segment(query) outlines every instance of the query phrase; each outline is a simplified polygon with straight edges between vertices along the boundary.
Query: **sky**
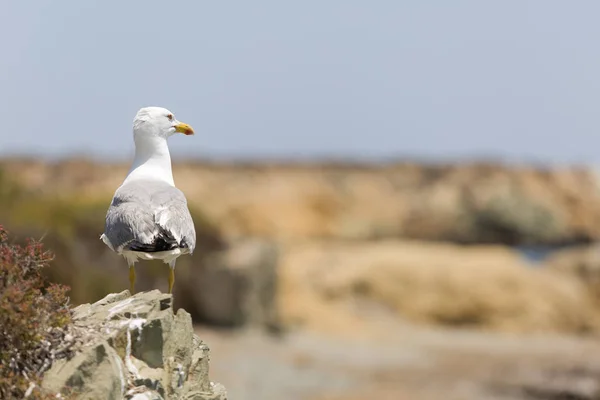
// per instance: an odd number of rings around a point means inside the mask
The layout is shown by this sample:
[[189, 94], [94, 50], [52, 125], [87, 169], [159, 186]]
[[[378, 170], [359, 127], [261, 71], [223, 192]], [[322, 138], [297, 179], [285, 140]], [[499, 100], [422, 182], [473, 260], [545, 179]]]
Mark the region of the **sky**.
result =
[[600, 23], [600, 2], [555, 0], [463, 1], [338, 0], [290, 2], [272, 0], [242, 1], [105, 1], [2, 0], [0, 19], [0, 156], [27, 155], [55, 158], [77, 155], [95, 158], [128, 159], [133, 151], [131, 125], [138, 108], [153, 105], [169, 108], [179, 120], [192, 124], [197, 133], [194, 137], [176, 136], [169, 139], [174, 158], [335, 158], [357, 159], [412, 158], [449, 159], [482, 158], [553, 163], [600, 163]]

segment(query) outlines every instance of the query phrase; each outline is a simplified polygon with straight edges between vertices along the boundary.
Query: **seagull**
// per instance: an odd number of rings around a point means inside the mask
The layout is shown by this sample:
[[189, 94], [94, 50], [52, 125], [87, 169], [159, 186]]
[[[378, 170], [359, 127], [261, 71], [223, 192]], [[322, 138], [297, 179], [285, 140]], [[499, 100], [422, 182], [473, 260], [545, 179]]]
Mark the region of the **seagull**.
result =
[[192, 254], [195, 247], [196, 239], [194, 224], [187, 205], [187, 201], [182, 191], [175, 187], [167, 139], [175, 133], [193, 135], [194, 131], [190, 125], [178, 121], [170, 111], [161, 107], [145, 107], [138, 111], [133, 122], [133, 135], [135, 146], [135, 156], [131, 167], [123, 183], [116, 191], [106, 214], [105, 229], [100, 238], [109, 248], [125, 258], [129, 267], [130, 292], [134, 294], [135, 282], [135, 263], [139, 260], [161, 260], [170, 266], [168, 289], [171, 294], [175, 277], [174, 272], [176, 259], [183, 254]]

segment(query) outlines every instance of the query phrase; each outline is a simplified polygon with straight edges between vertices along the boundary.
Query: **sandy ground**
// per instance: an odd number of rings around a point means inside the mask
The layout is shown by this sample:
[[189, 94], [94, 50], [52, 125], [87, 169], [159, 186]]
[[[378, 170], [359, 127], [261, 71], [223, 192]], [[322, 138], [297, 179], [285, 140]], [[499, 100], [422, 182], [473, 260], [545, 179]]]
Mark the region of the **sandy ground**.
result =
[[197, 326], [197, 332], [211, 347], [211, 378], [226, 385], [231, 400], [360, 400], [367, 399], [390, 400], [472, 400], [538, 399], [571, 400], [600, 399], [600, 341], [588, 338], [541, 335], [510, 335], [461, 330], [450, 330], [420, 327], [407, 324], [396, 323], [374, 335], [355, 334], [341, 335], [302, 331], [292, 332], [278, 337], [254, 330], [234, 331], [220, 331]]

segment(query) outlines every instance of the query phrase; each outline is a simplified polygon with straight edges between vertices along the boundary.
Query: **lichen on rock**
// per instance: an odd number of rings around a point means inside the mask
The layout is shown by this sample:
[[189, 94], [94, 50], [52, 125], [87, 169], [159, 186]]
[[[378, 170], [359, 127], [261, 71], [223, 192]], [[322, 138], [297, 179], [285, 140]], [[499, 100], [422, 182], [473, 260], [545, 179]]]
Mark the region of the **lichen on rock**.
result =
[[96, 303], [79, 305], [73, 312], [73, 325], [78, 344], [75, 356], [67, 360], [58, 360], [44, 376], [43, 387], [56, 393], [75, 394], [78, 399], [165, 399], [226, 400], [226, 393], [224, 387], [209, 380], [209, 349], [194, 333], [190, 314], [181, 308], [174, 314], [171, 295], [155, 290], [131, 296], [128, 291], [109, 295]]

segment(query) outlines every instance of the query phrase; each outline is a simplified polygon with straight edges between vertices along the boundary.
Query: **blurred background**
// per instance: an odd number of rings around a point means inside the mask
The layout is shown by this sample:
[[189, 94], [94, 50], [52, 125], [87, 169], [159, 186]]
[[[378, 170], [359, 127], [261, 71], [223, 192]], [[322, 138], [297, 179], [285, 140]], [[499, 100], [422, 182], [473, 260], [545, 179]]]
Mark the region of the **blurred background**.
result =
[[[420, 2], [364, 1], [243, 2], [3, 1], [0, 28], [0, 221], [17, 241], [40, 237], [56, 256], [50, 272], [52, 280], [70, 285], [72, 304], [91, 302], [128, 287], [126, 263], [99, 240], [110, 199], [127, 173], [133, 152], [131, 121], [139, 108], [150, 105], [165, 106], [196, 129], [196, 136], [170, 139], [176, 183], [188, 197], [199, 238], [195, 256], [178, 259], [174, 301], [192, 314], [199, 334], [211, 347], [211, 378], [226, 385], [231, 399], [292, 400], [431, 399], [600, 399], [600, 254], [595, 244], [600, 237], [600, 182], [595, 166], [600, 160], [600, 53], [598, 49], [600, 3], [589, 1]], [[138, 268], [138, 290], [166, 289], [168, 269], [161, 263], [142, 262]]]

